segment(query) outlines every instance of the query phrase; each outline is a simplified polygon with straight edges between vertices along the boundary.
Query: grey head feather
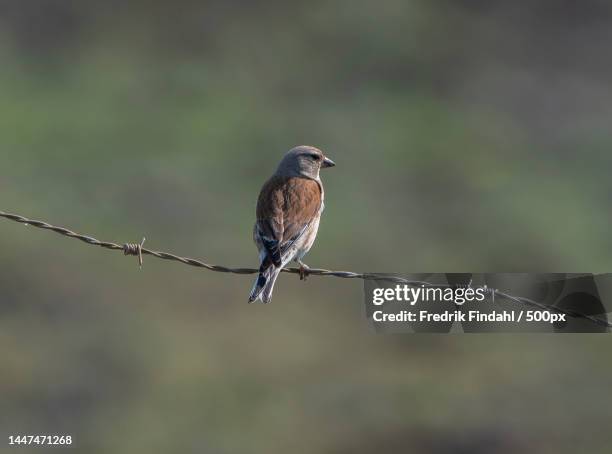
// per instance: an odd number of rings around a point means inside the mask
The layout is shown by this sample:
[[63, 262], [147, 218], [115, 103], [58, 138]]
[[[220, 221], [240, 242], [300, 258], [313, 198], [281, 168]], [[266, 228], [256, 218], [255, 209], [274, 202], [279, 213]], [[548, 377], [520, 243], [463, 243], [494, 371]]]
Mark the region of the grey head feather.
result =
[[274, 175], [286, 177], [302, 177], [315, 180], [319, 180], [319, 171], [326, 158], [320, 150], [314, 147], [302, 145], [293, 148], [287, 152], [281, 161]]

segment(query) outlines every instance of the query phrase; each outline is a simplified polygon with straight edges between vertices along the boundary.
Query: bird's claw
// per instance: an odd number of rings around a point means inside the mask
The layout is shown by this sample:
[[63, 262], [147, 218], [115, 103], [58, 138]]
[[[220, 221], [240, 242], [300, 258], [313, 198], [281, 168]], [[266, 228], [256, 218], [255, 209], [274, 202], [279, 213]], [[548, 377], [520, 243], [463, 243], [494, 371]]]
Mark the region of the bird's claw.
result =
[[299, 269], [300, 280], [306, 281], [306, 280], [310, 273], [310, 268], [307, 266], [303, 264], [300, 264]]

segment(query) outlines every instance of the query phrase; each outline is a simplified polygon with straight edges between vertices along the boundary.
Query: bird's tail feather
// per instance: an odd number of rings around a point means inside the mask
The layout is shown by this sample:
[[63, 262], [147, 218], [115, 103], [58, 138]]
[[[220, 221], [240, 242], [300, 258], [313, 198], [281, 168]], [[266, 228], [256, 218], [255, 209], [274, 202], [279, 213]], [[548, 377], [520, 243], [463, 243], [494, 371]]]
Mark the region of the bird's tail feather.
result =
[[271, 264], [266, 269], [262, 268], [254, 284], [249, 297], [249, 304], [260, 298], [265, 303], [270, 302], [275, 281], [278, 276], [280, 269]]
[[270, 277], [268, 281], [265, 285], [261, 294], [261, 298], [264, 303], [269, 303], [271, 300], [273, 289], [277, 278], [282, 268], [277, 268], [279, 267], [274, 266], [272, 271]]

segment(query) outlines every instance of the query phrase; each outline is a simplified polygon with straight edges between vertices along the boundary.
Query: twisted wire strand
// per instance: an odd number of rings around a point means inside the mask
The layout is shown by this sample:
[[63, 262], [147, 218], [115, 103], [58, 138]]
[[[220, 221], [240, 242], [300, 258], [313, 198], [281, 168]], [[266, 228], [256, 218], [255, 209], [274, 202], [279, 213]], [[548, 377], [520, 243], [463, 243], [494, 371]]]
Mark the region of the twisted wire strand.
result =
[[[111, 250], [118, 250], [123, 251], [124, 255], [138, 256], [140, 266], [142, 266], [142, 255], [150, 255], [165, 260], [176, 261], [191, 266], [202, 268], [216, 272], [239, 274], [256, 274], [260, 271], [256, 268], [235, 268], [206, 263], [196, 259], [180, 256], [166, 252], [147, 249], [143, 247], [145, 238], [139, 243], [126, 243], [122, 245], [111, 242], [101, 241], [93, 237], [75, 232], [66, 228], [53, 225], [43, 221], [30, 219], [17, 214], [0, 211], [0, 217], [26, 225], [55, 232], [61, 235], [77, 239], [87, 244]], [[342, 271], [314, 268], [309, 268], [306, 274], [318, 276], [329, 276], [347, 279], [374, 280], [408, 285], [414, 287], [452, 287], [451, 285], [437, 284], [416, 280], [411, 280], [400, 276], [376, 273], [358, 273], [350, 271]], [[572, 317], [585, 319], [603, 327], [612, 328], [612, 322], [592, 315], [584, 314], [571, 310], [556, 307], [537, 302], [528, 298], [511, 295], [496, 289], [489, 289], [490, 293], [494, 296], [520, 304], [536, 307], [543, 310], [552, 311]], [[282, 268], [282, 272], [294, 274], [300, 274], [300, 268]]]

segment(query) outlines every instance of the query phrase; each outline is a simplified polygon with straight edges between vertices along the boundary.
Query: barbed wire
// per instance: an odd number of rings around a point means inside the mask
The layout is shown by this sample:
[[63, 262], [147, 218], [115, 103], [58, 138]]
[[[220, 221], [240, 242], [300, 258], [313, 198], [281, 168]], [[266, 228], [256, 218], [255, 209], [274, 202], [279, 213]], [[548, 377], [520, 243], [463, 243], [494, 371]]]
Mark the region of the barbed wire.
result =
[[[140, 243], [126, 243], [122, 245], [111, 242], [101, 241], [91, 236], [77, 233], [69, 229], [38, 220], [30, 219], [17, 214], [0, 211], [0, 217], [29, 226], [52, 231], [61, 235], [79, 240], [89, 245], [102, 247], [106, 249], [122, 251], [126, 255], [137, 256], [141, 267], [143, 262], [142, 255], [150, 255], [165, 260], [170, 260], [216, 272], [239, 274], [256, 274], [260, 271], [256, 268], [235, 268], [206, 263], [200, 260], [176, 255], [171, 253], [144, 248], [145, 237]], [[452, 288], [450, 284], [438, 284], [417, 280], [413, 280], [391, 274], [371, 273], [358, 273], [350, 271], [339, 271], [317, 268], [309, 268], [306, 275], [323, 276], [329, 276], [347, 279], [371, 280], [403, 284], [414, 287], [435, 288]], [[612, 328], [612, 322], [590, 315], [541, 303], [528, 298], [511, 295], [496, 289], [488, 289], [493, 297], [497, 297], [520, 304], [536, 307], [543, 310], [552, 311], [572, 317], [585, 319], [603, 327]], [[281, 269], [283, 273], [300, 274], [300, 268], [291, 267]]]

